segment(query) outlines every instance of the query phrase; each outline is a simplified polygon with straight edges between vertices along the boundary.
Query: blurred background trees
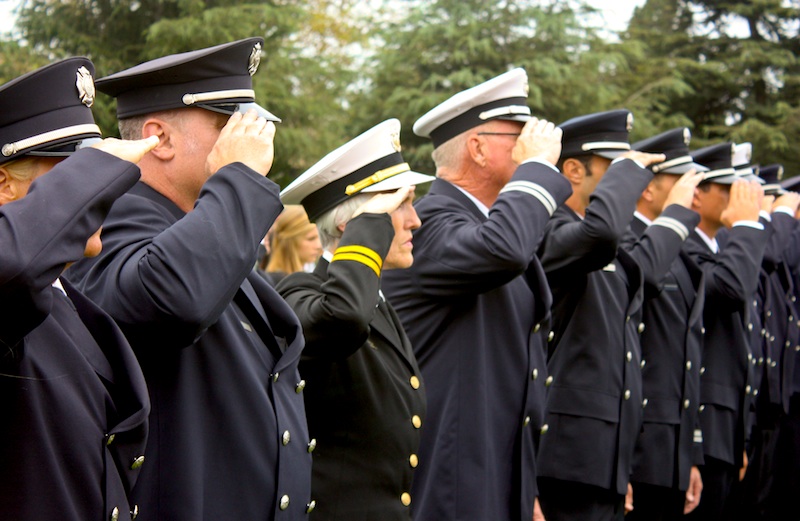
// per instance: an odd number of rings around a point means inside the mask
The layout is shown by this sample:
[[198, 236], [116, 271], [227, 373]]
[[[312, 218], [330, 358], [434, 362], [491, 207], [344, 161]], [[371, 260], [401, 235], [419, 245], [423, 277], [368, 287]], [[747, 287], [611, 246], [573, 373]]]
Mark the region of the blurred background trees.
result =
[[[384, 119], [395, 117], [402, 121], [404, 157], [418, 171], [433, 172], [429, 142], [412, 135], [411, 126], [419, 116], [450, 95], [519, 65], [528, 71], [530, 86], [529, 104], [535, 114], [558, 123], [576, 115], [616, 108], [632, 109], [636, 118], [632, 141], [681, 125], [693, 128], [693, 148], [724, 140], [754, 143], [754, 163], [784, 163], [788, 175], [800, 174], [800, 159], [796, 151], [800, 142], [800, 0], [710, 1], [648, 0], [635, 11], [626, 29], [615, 35], [597, 21], [596, 12], [582, 0], [426, 0], [283, 0], [261, 1], [211, 0], [24, 0], [17, 12], [15, 32], [0, 40], [0, 83], [49, 62], [72, 54], [91, 57], [100, 77], [158, 56], [200, 48], [251, 36], [262, 36], [266, 42], [259, 72], [254, 78], [258, 101], [283, 119], [276, 138], [276, 161], [271, 177], [284, 186], [329, 151]], [[117, 135], [113, 100], [101, 94], [95, 106], [95, 116], [106, 135]]]

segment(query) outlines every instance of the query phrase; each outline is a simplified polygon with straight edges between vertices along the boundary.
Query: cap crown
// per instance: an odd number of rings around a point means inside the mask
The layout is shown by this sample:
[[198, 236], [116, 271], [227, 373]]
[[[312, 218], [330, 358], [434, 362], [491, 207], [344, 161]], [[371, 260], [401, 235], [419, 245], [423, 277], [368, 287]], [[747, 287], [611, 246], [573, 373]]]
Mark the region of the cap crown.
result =
[[693, 162], [689, 149], [689, 145], [691, 141], [691, 130], [686, 127], [678, 127], [649, 138], [642, 140], [631, 145], [633, 150], [654, 154], [663, 154], [666, 158], [664, 162], [652, 165], [649, 168], [655, 173], [682, 174], [693, 168], [698, 171], [707, 171], [706, 167]]
[[211, 108], [227, 105], [254, 103], [255, 96], [252, 86], [252, 76], [258, 69], [263, 41], [259, 36], [198, 50], [166, 56], [143, 63], [97, 80], [97, 89], [117, 99], [117, 114], [120, 119], [165, 110], [195, 106]]
[[704, 175], [704, 182], [708, 181], [723, 184], [729, 184], [737, 179], [733, 165], [734, 143], [726, 142], [708, 146], [693, 152], [691, 154], [695, 162], [696, 162], [710, 169]]
[[605, 157], [614, 158], [630, 150], [629, 133], [633, 126], [633, 116], [631, 112], [624, 109], [589, 114], [573, 118], [558, 125], [563, 130], [561, 159], [591, 154], [598, 155]]
[[47, 65], [0, 86], [0, 165], [24, 155], [67, 155], [75, 150], [77, 144], [85, 139], [101, 137], [101, 133], [94, 121], [90, 107], [93, 103], [95, 92], [93, 80], [94, 66], [87, 58], [75, 57]]
[[531, 111], [527, 105], [528, 87], [527, 73], [522, 68], [516, 68], [469, 89], [460, 92], [433, 108], [414, 123], [413, 130], [416, 135], [431, 138], [435, 147], [470, 129], [495, 119], [499, 119], [526, 122], [531, 118]]

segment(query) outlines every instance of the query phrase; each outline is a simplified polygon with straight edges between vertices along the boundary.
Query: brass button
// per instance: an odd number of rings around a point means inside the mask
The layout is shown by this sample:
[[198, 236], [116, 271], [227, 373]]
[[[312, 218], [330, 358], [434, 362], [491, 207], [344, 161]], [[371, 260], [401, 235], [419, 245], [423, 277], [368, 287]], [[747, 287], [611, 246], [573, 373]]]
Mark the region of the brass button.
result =
[[307, 449], [308, 453], [312, 453], [315, 449], [317, 445], [317, 443], [316, 439], [311, 439], [309, 443], [308, 444]]
[[546, 378], [545, 383], [546, 387], [547, 387], [551, 386], [554, 381], [554, 377], [551, 375]]
[[645, 329], [645, 325], [643, 322], [639, 324], [638, 328], [638, 332], [641, 334]]
[[753, 392], [753, 396], [755, 397], [759, 394], [759, 390], [758, 389], [754, 389]]
[[642, 407], [644, 408], [648, 405], [649, 401], [646, 397], [642, 402]]
[[131, 465], [131, 470], [135, 470], [139, 469], [143, 465], [145, 458], [144, 456], [140, 456], [136, 458], [135, 458]]
[[748, 329], [751, 333], [753, 330], [753, 325], [754, 324], [750, 323], [748, 325]]
[[134, 509], [130, 511], [131, 519], [131, 520], [135, 520], [139, 513], [139, 510], [138, 505], [134, 505], [133, 508]]
[[276, 383], [278, 381], [279, 377], [279, 373], [277, 372], [272, 375], [273, 382]]
[[750, 385], [747, 385], [745, 389], [746, 394], [751, 394], [751, 391], [752, 389]]
[[301, 380], [297, 383], [296, 388], [296, 393], [301, 393], [304, 389], [306, 385], [306, 381], [305, 380]]
[[758, 359], [758, 365], [763, 365], [764, 363], [764, 358], [762, 357]]
[[772, 315], [771, 309], [770, 311], [769, 309], [766, 313], [767, 318], [768, 317], [771, 317]]
[[316, 503], [314, 500], [311, 500], [307, 505], [306, 513], [310, 513], [315, 509]]
[[418, 377], [414, 375], [415, 376], [411, 376], [409, 381], [412, 388], [416, 390], [420, 388], [420, 381]]
[[800, 352], [800, 345], [796, 345], [795, 347], [795, 351], [798, 352]]
[[631, 396], [631, 391], [629, 390], [625, 390], [624, 394], [624, 398], [625, 400], [629, 400]]
[[551, 330], [548, 336], [548, 342], [551, 342], [554, 338], [554, 332], [552, 331]]
[[698, 409], [699, 412], [703, 412], [705, 408], [705, 405], [701, 405]]
[[418, 465], [418, 456], [415, 454], [411, 454], [409, 457], [409, 463], [411, 467], [412, 468], [416, 468]]
[[290, 432], [287, 430], [283, 432], [282, 439], [282, 443], [285, 447], [291, 441], [291, 437]]
[[118, 507], [114, 507], [110, 515], [110, 520], [113, 521], [118, 521], [119, 517], [119, 509]]
[[115, 438], [115, 434], [109, 434], [111, 435], [106, 435], [107, 439], [106, 440], [106, 445], [109, 446], [114, 442]]
[[701, 334], [705, 335], [706, 331], [706, 329], [707, 328], [703, 327], [701, 329]]
[[532, 371], [531, 375], [531, 379], [535, 381], [536, 380], [537, 380], [539, 373], [537, 368], [534, 368]]
[[288, 495], [283, 495], [280, 500], [279, 508], [282, 510], [286, 510], [289, 506], [290, 502], [290, 499]]
[[422, 420], [421, 419], [418, 415], [414, 415], [411, 420], [413, 425], [416, 429], [420, 428], [422, 424]]
[[767, 364], [771, 366], [773, 362], [771, 358], [768, 357], [766, 360]]
[[632, 353], [633, 352], [629, 351], [626, 354], [626, 358], [627, 362], [631, 362], [632, 360]]
[[401, 495], [401, 501], [403, 505], [407, 507], [411, 504], [411, 496], [409, 493], [405, 492]]
[[700, 373], [702, 376], [705, 372], [705, 367], [701, 367], [700, 369]]
[[643, 369], [645, 367], [646, 363], [646, 362], [643, 358], [640, 363], [640, 368]]
[[692, 365], [691, 361], [687, 361], [685, 365], [686, 365], [686, 370], [689, 371], [691, 370], [692, 366]]
[[538, 333], [540, 329], [540, 324], [536, 324], [534, 327], [533, 331], [534, 333]]
[[523, 424], [524, 427], [529, 425], [531, 420], [530, 416], [526, 416], [524, 419]]
[[547, 433], [549, 429], [549, 425], [548, 424], [544, 424], [541, 428], [539, 433], [543, 435]]
[[770, 364], [770, 367], [775, 368], [777, 366], [777, 362], [773, 360]]
[[688, 409], [690, 406], [690, 401], [689, 399], [685, 399], [683, 404], [684, 408], [684, 409]]

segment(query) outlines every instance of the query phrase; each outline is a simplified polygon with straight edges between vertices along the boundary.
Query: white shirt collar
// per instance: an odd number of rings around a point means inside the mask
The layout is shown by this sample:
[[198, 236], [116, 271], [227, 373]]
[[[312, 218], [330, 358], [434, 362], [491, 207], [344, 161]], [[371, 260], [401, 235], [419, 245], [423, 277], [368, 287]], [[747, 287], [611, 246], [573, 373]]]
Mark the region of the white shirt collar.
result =
[[648, 226], [652, 225], [652, 221], [637, 210], [635, 211], [634, 212], [634, 216], [644, 223]]
[[719, 246], [717, 240], [713, 238], [708, 237], [700, 228], [694, 228], [698, 234], [708, 246], [712, 251], [715, 254], [719, 253]]
[[480, 201], [471, 194], [462, 188], [454, 184], [455, 187], [468, 197], [483, 214], [488, 218], [489, 214], [489, 208], [487, 207]]
[[57, 278], [52, 284], [52, 286], [62, 292], [65, 296], [67, 295], [65, 290], [60, 280], [60, 278]]

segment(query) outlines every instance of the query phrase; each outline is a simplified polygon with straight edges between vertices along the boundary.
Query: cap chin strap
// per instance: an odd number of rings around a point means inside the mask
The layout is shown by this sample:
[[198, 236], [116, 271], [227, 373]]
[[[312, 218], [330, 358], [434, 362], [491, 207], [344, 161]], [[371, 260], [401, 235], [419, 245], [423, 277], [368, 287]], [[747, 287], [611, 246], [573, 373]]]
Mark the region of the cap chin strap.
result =
[[255, 100], [255, 94], [253, 89], [235, 89], [233, 90], [228, 90], [198, 93], [188, 93], [183, 95], [182, 101], [185, 105], [190, 106], [199, 103], [235, 98], [246, 98], [251, 100]]
[[83, 124], [58, 129], [33, 136], [11, 143], [7, 143], [2, 146], [2, 152], [3, 156], [8, 157], [30, 148], [44, 144], [75, 136], [87, 134], [93, 134], [102, 135], [99, 127], [95, 124]]

